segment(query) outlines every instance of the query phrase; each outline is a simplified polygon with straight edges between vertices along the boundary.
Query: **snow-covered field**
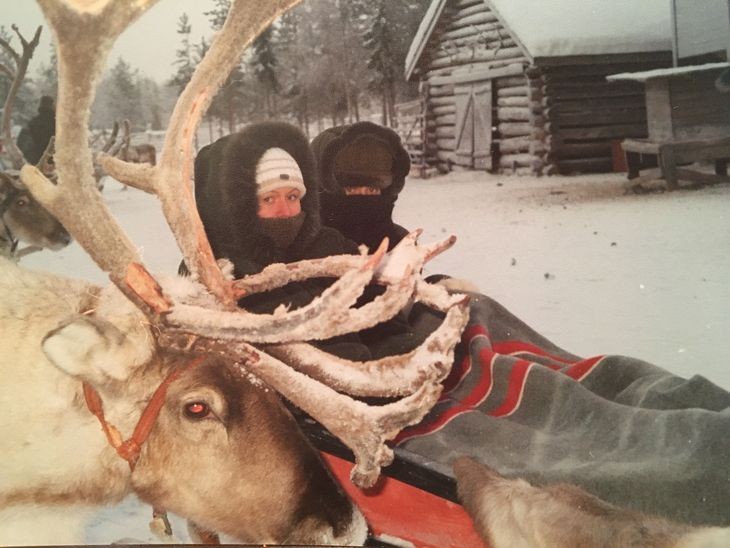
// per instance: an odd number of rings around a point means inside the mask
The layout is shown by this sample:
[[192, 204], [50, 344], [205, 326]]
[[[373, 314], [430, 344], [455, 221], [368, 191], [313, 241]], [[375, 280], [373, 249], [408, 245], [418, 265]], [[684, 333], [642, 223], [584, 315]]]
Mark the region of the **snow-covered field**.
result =
[[460, 173], [441, 178], [410, 181], [396, 207], [395, 218], [408, 227], [423, 226], [425, 240], [453, 231], [459, 238], [455, 247], [437, 260], [430, 270], [466, 277], [556, 344], [579, 355], [615, 353], [642, 358], [684, 377], [699, 374], [730, 390], [730, 185], [667, 193], [639, 195], [626, 193], [627, 181], [622, 174], [572, 177], [520, 178], [489, 176], [473, 173]]
[[[493, 176], [475, 172], [460, 172], [425, 180], [410, 178], [396, 206], [394, 218], [408, 228], [424, 227], [423, 241], [431, 241], [452, 233], [458, 236], [457, 244], [427, 267], [429, 273], [444, 273], [468, 279], [552, 341], [577, 355], [616, 353], [642, 358], [683, 377], [700, 374], [730, 391], [730, 184], [696, 190], [640, 195], [626, 193], [627, 180], [620, 174], [572, 177], [527, 178]], [[181, 257], [153, 197], [108, 180], [103, 193], [115, 215], [141, 249], [143, 258], [153, 271], [174, 273]], [[151, 541], [147, 528], [149, 510], [130, 499], [119, 507], [103, 512], [89, 531], [89, 543], [107, 543], [126, 537]], [[22, 265], [101, 282], [105, 278], [75, 243], [60, 252], [41, 252], [23, 259]], [[186, 538], [182, 527], [175, 528], [179, 537]]]

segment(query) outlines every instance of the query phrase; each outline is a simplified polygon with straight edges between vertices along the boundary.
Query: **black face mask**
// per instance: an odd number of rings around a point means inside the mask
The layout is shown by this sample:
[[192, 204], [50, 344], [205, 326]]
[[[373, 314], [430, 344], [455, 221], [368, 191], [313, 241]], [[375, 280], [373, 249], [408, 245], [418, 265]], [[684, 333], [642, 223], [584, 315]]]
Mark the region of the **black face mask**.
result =
[[304, 222], [306, 216], [306, 212], [302, 211], [295, 216], [283, 218], [259, 218], [259, 232], [270, 238], [278, 249], [286, 249], [292, 244], [298, 235]]
[[337, 227], [347, 233], [349, 227], [361, 227], [365, 229], [369, 226], [378, 225], [384, 223], [389, 225], [392, 221], [392, 213], [394, 206], [394, 200], [391, 196], [381, 195], [366, 195], [322, 194], [321, 199], [323, 216], [329, 225]]

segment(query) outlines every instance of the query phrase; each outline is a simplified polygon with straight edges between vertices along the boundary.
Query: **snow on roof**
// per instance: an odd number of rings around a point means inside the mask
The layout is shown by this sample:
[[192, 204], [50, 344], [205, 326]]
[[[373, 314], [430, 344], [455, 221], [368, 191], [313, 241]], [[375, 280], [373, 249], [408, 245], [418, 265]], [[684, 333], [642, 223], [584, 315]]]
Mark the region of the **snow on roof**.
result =
[[[526, 54], [531, 57], [548, 57], [666, 51], [672, 51], [671, 12], [671, 0], [484, 0], [526, 50]], [[448, 0], [433, 0], [430, 5], [412, 42], [406, 59], [405, 70], [406, 79], [410, 77]]]
[[658, 69], [640, 72], [622, 73], [607, 76], [606, 80], [632, 80], [645, 82], [650, 79], [662, 77], [688, 75], [694, 73], [710, 70], [730, 67], [730, 62], [718, 62], [699, 65], [688, 66]]
[[426, 12], [412, 41], [405, 59], [405, 77], [407, 81], [410, 77], [437, 22], [440, 17], [447, 0], [432, 0]]
[[671, 15], [671, 1], [664, 0], [489, 0], [508, 27], [522, 43], [532, 57], [542, 57], [628, 53], [672, 50]]

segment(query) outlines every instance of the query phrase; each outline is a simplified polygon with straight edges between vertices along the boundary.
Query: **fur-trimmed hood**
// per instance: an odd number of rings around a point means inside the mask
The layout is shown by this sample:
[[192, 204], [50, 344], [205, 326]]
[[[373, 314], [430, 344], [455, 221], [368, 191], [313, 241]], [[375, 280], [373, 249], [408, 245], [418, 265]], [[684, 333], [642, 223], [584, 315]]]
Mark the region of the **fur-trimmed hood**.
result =
[[[360, 122], [353, 124], [334, 127], [324, 131], [311, 142], [317, 163], [321, 184], [320, 190], [321, 216], [324, 225], [337, 229], [348, 238], [373, 250], [387, 237], [392, 248], [407, 234], [407, 230], [392, 221], [392, 212], [399, 192], [403, 189], [410, 166], [410, 159], [397, 134], [391, 129], [369, 122]], [[362, 178], [355, 179], [354, 187], [361, 182], [368, 186], [377, 186], [382, 192], [377, 195], [347, 195], [337, 178], [335, 171], [340, 169], [346, 178], [347, 167], [353, 167], [353, 172], [358, 172]], [[386, 169], [391, 178], [391, 185], [384, 187], [377, 183], [377, 177], [385, 173]], [[369, 181], [369, 170], [372, 164], [373, 179]]]
[[[238, 266], [241, 261], [253, 261], [262, 267], [275, 262], [285, 262], [300, 255], [302, 251], [316, 239], [321, 227], [319, 211], [318, 185], [314, 159], [306, 136], [296, 127], [284, 122], [265, 122], [250, 125], [238, 132], [224, 137], [201, 149], [195, 159], [195, 194], [198, 209], [215, 256], [229, 258]], [[264, 232], [257, 213], [258, 208], [256, 179], [256, 165], [266, 150], [276, 147], [283, 149], [293, 157], [300, 168], [307, 191], [301, 201], [301, 207], [306, 216], [298, 235], [292, 244], [285, 250], [276, 249], [273, 242]]]
[[393, 157], [392, 184], [382, 191], [384, 196], [389, 196], [394, 202], [403, 187], [410, 168], [410, 158], [402, 144], [399, 135], [389, 128], [365, 121], [352, 124], [333, 127], [326, 130], [317, 136], [312, 142], [312, 148], [314, 152], [321, 184], [321, 192], [333, 194], [343, 194], [343, 189], [337, 181], [334, 172], [338, 154], [355, 141], [367, 137], [384, 145]]

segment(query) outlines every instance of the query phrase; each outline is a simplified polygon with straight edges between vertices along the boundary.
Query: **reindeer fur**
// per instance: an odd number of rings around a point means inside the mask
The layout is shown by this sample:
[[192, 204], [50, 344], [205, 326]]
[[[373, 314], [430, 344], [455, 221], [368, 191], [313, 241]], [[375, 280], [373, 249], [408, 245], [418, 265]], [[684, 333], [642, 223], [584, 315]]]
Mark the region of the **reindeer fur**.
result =
[[[275, 395], [212, 359], [184, 374], [170, 386], [166, 402], [133, 472], [108, 443], [95, 417], [85, 408], [80, 379], [91, 383], [102, 397], [107, 420], [129, 438], [146, 401], [170, 369], [180, 365], [180, 357], [159, 355], [144, 317], [113, 286], [103, 290], [93, 285], [26, 270], [0, 258], [0, 327], [0, 404], [3, 410], [0, 427], [4, 450], [3, 473], [0, 477], [0, 544], [82, 544], [85, 519], [95, 506], [114, 503], [133, 491], [150, 503], [177, 513], [210, 530], [218, 531], [247, 542], [351, 542], [364, 540], [366, 528], [363, 519], [330, 478], [319, 458]], [[181, 413], [185, 402], [205, 401], [212, 410], [210, 418], [192, 422]]]
[[[59, 221], [48, 212], [12, 174], [5, 172], [0, 172], [0, 203], [4, 202], [7, 197], [13, 194], [11, 200], [5, 204], [0, 213], [0, 254], [7, 256], [14, 255], [9, 247], [12, 242], [8, 241], [8, 235], [4, 233], [6, 226], [12, 237], [32, 246], [54, 250], [59, 250], [70, 243], [71, 237]], [[3, 251], [2, 246], [8, 247]]]
[[563, 484], [540, 487], [534, 486], [521, 479], [506, 479], [490, 468], [469, 457], [462, 457], [453, 462], [459, 496], [465, 508], [474, 521], [476, 530], [491, 548], [543, 548], [564, 547], [604, 548], [621, 547], [663, 548], [718, 548], [730, 546], [730, 529], [713, 527], [694, 527], [620, 508], [607, 503], [575, 486]]

